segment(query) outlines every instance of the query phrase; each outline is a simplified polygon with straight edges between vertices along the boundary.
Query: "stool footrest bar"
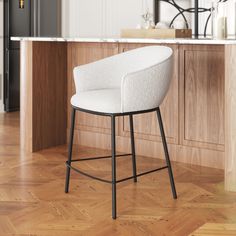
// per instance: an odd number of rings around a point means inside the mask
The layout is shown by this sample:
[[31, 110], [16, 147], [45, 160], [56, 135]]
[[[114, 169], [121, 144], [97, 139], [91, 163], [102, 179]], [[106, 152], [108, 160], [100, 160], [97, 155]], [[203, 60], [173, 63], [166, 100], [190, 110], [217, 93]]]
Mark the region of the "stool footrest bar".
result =
[[[103, 159], [108, 159], [112, 157], [110, 156], [103, 156], [101, 157], [95, 157], [83, 158], [79, 159], [71, 160], [71, 162], [75, 162], [86, 161], [98, 160]], [[123, 154], [119, 155], [116, 155], [116, 157], [121, 157], [130, 156], [133, 154]]]
[[[97, 177], [93, 176], [82, 171], [72, 166], [68, 163], [68, 160], [66, 163], [66, 166], [70, 168], [80, 174], [93, 179], [106, 183], [112, 184], [112, 181], [107, 180]], [[139, 177], [152, 173], [163, 170], [164, 169], [168, 168], [168, 166], [163, 166], [165, 167], [162, 167], [155, 169], [145, 172], [141, 173], [136, 175], [136, 177]], [[125, 181], [130, 180], [135, 178], [135, 176], [131, 176], [120, 180], [117, 180], [116, 183], [120, 183]]]
[[80, 174], [93, 179], [103, 182], [111, 184], [113, 182], [108, 180], [107, 180], [97, 177], [93, 176], [82, 171], [68, 164], [68, 162], [66, 162], [67, 167], [68, 167]]
[[[139, 177], [152, 173], [162, 170], [168, 168], [168, 166], [164, 166], [164, 167], [159, 168], [145, 172], [141, 173], [136, 175], [136, 177]], [[116, 183], [120, 183], [131, 179], [135, 178], [135, 176], [131, 176], [133, 177], [128, 177], [117, 181]]]

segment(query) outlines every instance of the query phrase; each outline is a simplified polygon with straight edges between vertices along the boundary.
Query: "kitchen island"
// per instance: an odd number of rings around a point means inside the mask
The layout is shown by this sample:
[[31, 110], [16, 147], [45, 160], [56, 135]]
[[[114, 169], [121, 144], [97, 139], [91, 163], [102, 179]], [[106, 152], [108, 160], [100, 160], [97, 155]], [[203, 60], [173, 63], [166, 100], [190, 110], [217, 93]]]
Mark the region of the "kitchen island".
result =
[[[171, 158], [175, 161], [217, 168], [225, 169], [225, 189], [231, 191], [236, 191], [236, 78], [236, 40], [186, 39], [101, 39], [79, 38], [11, 38], [21, 41], [21, 148], [27, 151], [33, 152], [67, 143], [67, 135], [70, 125], [70, 99], [75, 91], [72, 71], [74, 67], [139, 47], [150, 45], [167, 45], [173, 49], [175, 62], [173, 80], [167, 96], [161, 107]], [[108, 118], [79, 113], [77, 117], [75, 131], [75, 143], [86, 146], [106, 149], [110, 149], [110, 123]], [[135, 117], [134, 124], [138, 155], [150, 156], [159, 158], [163, 156], [160, 136], [157, 125], [155, 114], [149, 114]], [[117, 130], [117, 149], [121, 152], [126, 152], [130, 150], [129, 133], [129, 124], [127, 118], [119, 118]]]

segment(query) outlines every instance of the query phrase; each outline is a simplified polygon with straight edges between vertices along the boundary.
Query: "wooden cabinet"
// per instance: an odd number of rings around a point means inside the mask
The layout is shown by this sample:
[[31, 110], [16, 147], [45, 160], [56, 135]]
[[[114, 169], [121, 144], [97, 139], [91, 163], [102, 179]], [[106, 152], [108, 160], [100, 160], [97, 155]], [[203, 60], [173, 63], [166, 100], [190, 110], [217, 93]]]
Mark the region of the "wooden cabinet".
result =
[[[225, 169], [226, 180], [225, 185], [227, 190], [235, 191], [236, 187], [235, 176], [235, 139], [236, 133], [235, 118], [236, 102], [235, 61], [236, 45], [186, 45], [178, 44], [172, 45], [168, 44], [173, 50], [175, 59], [173, 80], [169, 91], [161, 107], [166, 132], [171, 160], [204, 166]], [[23, 40], [21, 44], [21, 148], [27, 151], [32, 152], [66, 143], [66, 130], [69, 131], [70, 122], [66, 122], [66, 115], [70, 116], [71, 107], [70, 102], [71, 97], [75, 92], [73, 74], [74, 67], [104, 58], [122, 52], [147, 45], [146, 44], [59, 42], [38, 42]], [[86, 146], [109, 149], [111, 143], [109, 118], [99, 117], [81, 113], [77, 113], [75, 136], [74, 143]], [[136, 154], [160, 158], [164, 156], [155, 113], [135, 117]], [[126, 119], [120, 117], [117, 129], [117, 152], [130, 152], [129, 124]]]
[[[224, 46], [208, 45], [173, 45], [167, 44], [174, 50], [174, 70], [172, 82], [166, 98], [160, 108], [162, 113], [167, 139], [172, 160], [221, 168], [223, 167], [225, 142], [224, 133], [224, 77], [225, 72], [224, 57]], [[67, 47], [68, 63], [68, 107], [70, 108], [70, 99], [75, 92], [73, 77], [72, 71], [75, 66], [81, 65], [120, 53], [140, 47], [146, 46], [151, 44], [125, 43], [68, 43]], [[106, 117], [96, 116], [78, 112], [76, 122], [76, 128], [75, 143], [82, 145], [107, 149], [110, 149], [110, 119]], [[156, 114], [152, 113], [139, 115], [134, 116], [134, 122], [135, 136], [137, 143], [137, 154], [158, 157], [163, 156], [163, 151]], [[117, 128], [117, 150], [123, 152], [129, 152], [130, 147], [129, 132], [130, 129], [127, 117], [119, 117]], [[68, 115], [68, 123], [70, 126], [70, 109]]]
[[224, 65], [224, 46], [209, 46], [203, 45], [199, 46], [195, 45], [188, 45], [184, 46], [180, 46], [180, 125], [181, 129], [180, 130], [181, 144], [203, 148], [208, 148], [218, 150], [224, 150], [224, 72], [225, 74]]
[[20, 86], [21, 96], [20, 125], [20, 140], [22, 149], [28, 152], [34, 152], [55, 146], [64, 144], [66, 142], [67, 118], [67, 101], [66, 97], [67, 79], [67, 44], [64, 42], [34, 42], [25, 40], [27, 41], [21, 41], [21, 56], [20, 60], [21, 64], [20, 77], [21, 75]]
[[[68, 88], [68, 107], [70, 107], [70, 100], [72, 95], [75, 94], [75, 90], [73, 74], [73, 68], [77, 66], [85, 64], [117, 54], [118, 54], [118, 44], [114, 43], [69, 43], [68, 46], [68, 81], [69, 79]], [[102, 133], [110, 133], [110, 119], [106, 117], [98, 116], [93, 115], [80, 112], [78, 112], [76, 119], [76, 129], [87, 131]], [[70, 113], [69, 111], [68, 122], [70, 125]]]
[[[174, 59], [175, 63], [174, 66], [174, 70], [172, 82], [168, 93], [163, 103], [160, 108], [162, 113], [164, 126], [168, 143], [178, 143], [178, 60], [178, 45], [167, 45], [172, 48], [174, 52]], [[155, 112], [147, 114], [138, 115], [134, 117], [134, 126], [135, 134], [136, 138], [154, 141], [161, 141], [161, 138], [158, 125], [156, 113]], [[125, 136], [129, 136], [129, 122], [128, 118], [123, 118], [120, 125], [120, 135]], [[130, 50], [135, 48], [142, 47], [148, 45], [140, 44], [120, 44], [119, 51], [122, 52]]]

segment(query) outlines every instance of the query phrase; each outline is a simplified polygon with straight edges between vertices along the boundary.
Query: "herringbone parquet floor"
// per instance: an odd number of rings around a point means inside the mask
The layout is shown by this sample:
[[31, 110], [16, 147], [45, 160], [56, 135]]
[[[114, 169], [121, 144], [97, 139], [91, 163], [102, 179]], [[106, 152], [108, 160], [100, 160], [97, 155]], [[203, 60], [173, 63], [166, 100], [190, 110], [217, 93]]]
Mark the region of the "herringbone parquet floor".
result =
[[[139, 179], [137, 185], [131, 181], [118, 185], [118, 218], [115, 222], [111, 218], [111, 189], [109, 185], [97, 182], [74, 173], [72, 174], [71, 189], [70, 194], [64, 194], [65, 163], [67, 152], [65, 146], [60, 147], [33, 154], [27, 154], [19, 150], [19, 120], [18, 113], [0, 115], [0, 236], [78, 236], [82, 235], [115, 236], [138, 235], [175, 236], [184, 236], [193, 235], [197, 236], [236, 235], [236, 194], [224, 192], [223, 179], [223, 171], [209, 168], [204, 168], [176, 163], [172, 163], [179, 197], [177, 201], [172, 199], [167, 172], [166, 170]], [[82, 169], [106, 178], [110, 178], [110, 160], [98, 161], [80, 164]], [[123, 177], [129, 175], [132, 171], [130, 158], [125, 157], [118, 160], [118, 176]], [[143, 157], [138, 157], [138, 171], [149, 169], [156, 165], [160, 166], [164, 161]], [[100, 155], [108, 152], [79, 147], [79, 157], [84, 157], [88, 155]]]

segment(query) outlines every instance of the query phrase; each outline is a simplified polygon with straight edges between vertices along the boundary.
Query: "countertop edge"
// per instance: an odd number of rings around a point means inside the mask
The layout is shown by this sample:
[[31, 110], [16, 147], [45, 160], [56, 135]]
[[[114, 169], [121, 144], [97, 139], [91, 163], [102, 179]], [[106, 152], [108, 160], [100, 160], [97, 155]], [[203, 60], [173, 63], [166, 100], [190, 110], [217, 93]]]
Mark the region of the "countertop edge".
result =
[[12, 42], [13, 41], [28, 41], [49, 42], [73, 42], [104, 43], [145, 43], [149, 44], [156, 43], [162, 44], [160, 43], [171, 44], [198, 44], [219, 45], [229, 45], [236, 44], [236, 40], [234, 39], [217, 40], [209, 39], [188, 39], [184, 38], [170, 39], [149, 39], [139, 38], [141, 39], [135, 38], [83, 38], [61, 37], [11, 37]]

